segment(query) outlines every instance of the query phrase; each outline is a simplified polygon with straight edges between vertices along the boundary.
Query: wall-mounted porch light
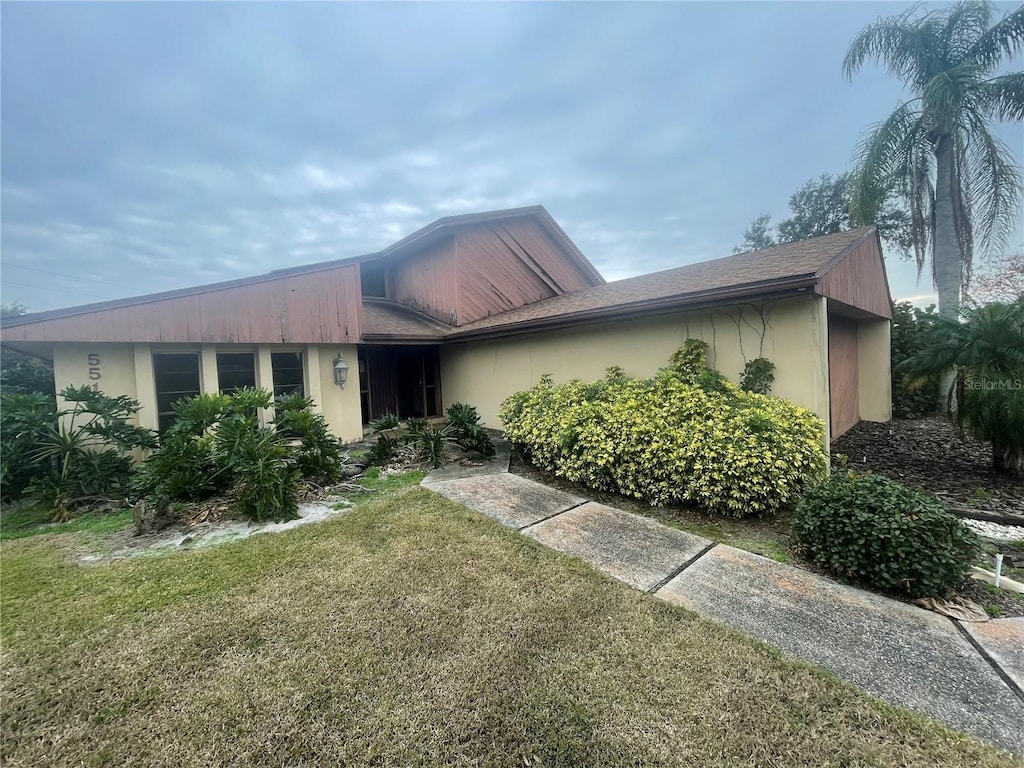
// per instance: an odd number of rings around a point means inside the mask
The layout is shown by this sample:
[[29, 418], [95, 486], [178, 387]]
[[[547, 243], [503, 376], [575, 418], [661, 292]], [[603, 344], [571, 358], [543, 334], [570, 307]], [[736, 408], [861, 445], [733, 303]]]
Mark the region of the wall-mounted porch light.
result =
[[334, 363], [334, 382], [343, 390], [347, 381], [349, 368], [348, 364], [343, 360], [343, 356], [340, 352]]

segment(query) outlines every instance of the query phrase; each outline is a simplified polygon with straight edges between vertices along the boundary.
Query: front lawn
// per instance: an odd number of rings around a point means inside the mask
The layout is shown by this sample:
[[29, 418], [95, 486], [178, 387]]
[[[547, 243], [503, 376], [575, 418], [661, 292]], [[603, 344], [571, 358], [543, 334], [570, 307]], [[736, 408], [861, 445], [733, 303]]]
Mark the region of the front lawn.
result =
[[420, 488], [382, 496], [328, 522], [204, 550], [97, 566], [82, 566], [69, 559], [68, 534], [34, 536], [2, 544], [3, 761], [11, 766], [430, 765], [547, 766], [765, 765], [994, 766], [1014, 763], [993, 750], [914, 715], [871, 700], [850, 687], [723, 628], [644, 595]]

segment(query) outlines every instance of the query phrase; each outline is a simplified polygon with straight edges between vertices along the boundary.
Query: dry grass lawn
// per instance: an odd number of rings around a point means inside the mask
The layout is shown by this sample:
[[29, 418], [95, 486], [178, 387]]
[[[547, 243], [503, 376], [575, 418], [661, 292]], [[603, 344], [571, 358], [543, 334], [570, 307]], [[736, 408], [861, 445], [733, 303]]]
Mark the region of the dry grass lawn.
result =
[[2, 761], [9, 766], [579, 766], [744, 765], [771, 766], [994, 766], [1015, 764], [1010, 758], [922, 718], [873, 701], [823, 673], [789, 660], [733, 632], [641, 594], [420, 488], [376, 499], [333, 521], [202, 551], [84, 568], [67, 557], [66, 536], [45, 535], [2, 543]]

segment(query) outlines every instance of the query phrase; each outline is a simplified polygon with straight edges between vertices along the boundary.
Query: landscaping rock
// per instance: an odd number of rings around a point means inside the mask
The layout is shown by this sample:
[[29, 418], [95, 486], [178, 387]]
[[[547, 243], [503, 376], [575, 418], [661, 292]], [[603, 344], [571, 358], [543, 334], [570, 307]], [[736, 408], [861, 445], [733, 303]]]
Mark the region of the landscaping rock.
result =
[[167, 498], [161, 498], [156, 504], [146, 499], [140, 500], [133, 509], [133, 517], [135, 525], [135, 531], [138, 536], [156, 533], [180, 522], [177, 516], [173, 511], [170, 502]]

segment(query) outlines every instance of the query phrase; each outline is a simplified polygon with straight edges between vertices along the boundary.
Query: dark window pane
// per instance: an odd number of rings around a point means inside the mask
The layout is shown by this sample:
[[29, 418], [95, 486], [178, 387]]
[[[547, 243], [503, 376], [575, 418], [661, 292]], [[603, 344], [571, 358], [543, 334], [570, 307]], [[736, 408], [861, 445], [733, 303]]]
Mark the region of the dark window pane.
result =
[[222, 393], [230, 393], [244, 387], [256, 387], [255, 362], [254, 354], [248, 353], [224, 353], [217, 355], [217, 365], [219, 388]]
[[297, 393], [304, 396], [304, 380], [302, 358], [302, 352], [277, 352], [271, 354], [271, 359], [274, 390], [274, 396], [276, 397], [286, 394]]
[[175, 353], [173, 354], [153, 354], [153, 360], [159, 427], [161, 434], [172, 424], [176, 416], [171, 408], [172, 403], [184, 398], [200, 395], [199, 355], [194, 353]]

